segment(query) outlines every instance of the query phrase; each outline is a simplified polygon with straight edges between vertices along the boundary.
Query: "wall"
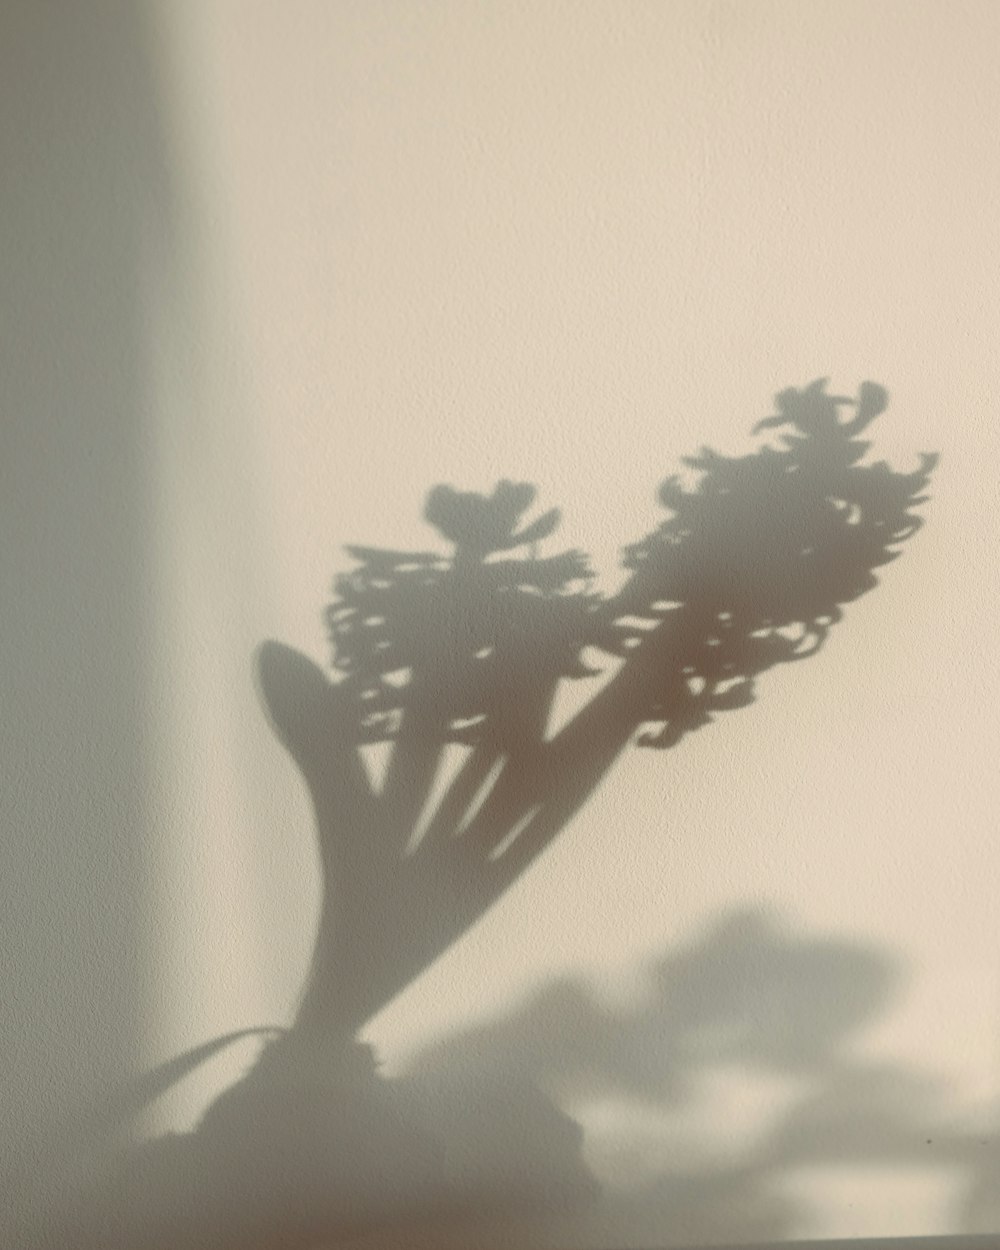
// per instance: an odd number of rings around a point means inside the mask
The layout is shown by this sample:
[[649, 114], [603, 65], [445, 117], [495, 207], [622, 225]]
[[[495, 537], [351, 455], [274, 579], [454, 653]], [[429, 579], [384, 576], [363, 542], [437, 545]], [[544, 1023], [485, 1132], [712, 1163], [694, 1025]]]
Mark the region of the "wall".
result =
[[[629, 754], [552, 850], [466, 938], [368, 1027], [389, 1073], [478, 1025], [486, 1055], [544, 985], [576, 978], [609, 1018], [637, 1011], [670, 953], [762, 943], [861, 951], [886, 962], [886, 988], [818, 1075], [736, 1061], [708, 1066], [688, 1104], [548, 1085], [583, 1126], [588, 1162], [612, 1188], [693, 1168], [701, 1180], [748, 1162], [810, 1095], [859, 1099], [874, 1072], [894, 1125], [919, 1086], [929, 1122], [984, 1144], [980, 1154], [892, 1153], [875, 1122], [835, 1159], [794, 1152], [768, 1162], [768, 1185], [795, 1207], [787, 1236], [984, 1231], [992, 1217], [973, 1196], [995, 1157], [998, 1013], [992, 753], [996, 737], [994, 463], [997, 154], [991, 127], [1000, 99], [996, 7], [985, 3], [339, 3], [184, 2], [149, 8], [150, 29], [130, 35], [121, 12], [79, 20], [78, 38], [36, 15], [15, 19], [39, 63], [75, 65], [43, 89], [25, 72], [8, 87], [7, 142], [19, 151], [12, 222], [15, 439], [4, 490], [13, 595], [16, 750], [11, 754], [11, 929], [19, 979], [8, 1021], [24, 1118], [38, 1113], [36, 1037], [47, 1036], [60, 1094], [70, 1097], [74, 1048], [104, 1053], [111, 1067], [154, 1062], [217, 1032], [288, 1019], [308, 956], [317, 886], [306, 797], [258, 711], [251, 662], [257, 642], [275, 636], [324, 661], [323, 606], [346, 543], [432, 546], [420, 509], [434, 482], [487, 490], [500, 476], [537, 483], [541, 505], [562, 507], [565, 542], [589, 550], [606, 586], [615, 585], [617, 551], [657, 523], [656, 485], [701, 444], [740, 452], [778, 389], [828, 374], [840, 391], [877, 378], [893, 398], [875, 433], [879, 453], [903, 469], [926, 449], [941, 452], [924, 529], [809, 663], [767, 675], [753, 708], [721, 718], [671, 752]], [[185, 1125], [244, 1054], [179, 1090], [154, 1123]], [[734, 1234], [695, 1212], [677, 1221], [689, 1241]]]
[[[168, 187], [145, 25], [130, 6], [100, 2], [85, 10], [33, 4], [7, 6], [0, 22], [0, 159], [4, 172], [4, 205], [0, 221], [0, 372], [3, 376], [0, 523], [2, 766], [0, 1046], [6, 1059], [0, 1110], [5, 1135], [0, 1170], [24, 1160], [37, 1168], [37, 1142], [55, 1125], [61, 1136], [67, 1111], [113, 1087], [143, 1063], [145, 886], [149, 840], [156, 823], [147, 792], [149, 617], [155, 603], [147, 558], [152, 532], [147, 505], [151, 430], [141, 258], [150, 227], [166, 230]], [[21, 1187], [5, 1183], [4, 1219], [20, 1204]]]

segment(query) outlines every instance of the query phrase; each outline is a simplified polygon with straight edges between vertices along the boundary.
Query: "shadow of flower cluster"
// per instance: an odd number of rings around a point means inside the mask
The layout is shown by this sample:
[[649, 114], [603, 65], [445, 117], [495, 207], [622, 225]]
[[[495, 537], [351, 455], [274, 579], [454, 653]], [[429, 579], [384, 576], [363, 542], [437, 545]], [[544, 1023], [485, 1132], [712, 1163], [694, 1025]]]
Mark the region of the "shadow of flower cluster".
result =
[[[877, 585], [875, 570], [893, 560], [922, 522], [916, 513], [937, 457], [925, 454], [914, 473], [895, 473], [885, 462], [861, 463], [871, 444], [858, 437], [886, 407], [887, 393], [880, 385], [863, 383], [856, 400], [827, 394], [825, 379], [777, 395], [777, 414], [758, 423], [754, 432], [780, 430], [780, 444], [733, 458], [707, 448], [683, 461], [694, 486], [673, 475], [660, 486], [659, 502], [671, 515], [655, 531], [624, 549], [623, 565], [631, 574], [618, 593], [606, 598], [593, 589], [586, 556], [572, 548], [543, 558], [537, 546], [558, 528], [558, 509], [520, 524], [536, 493], [529, 484], [502, 481], [489, 496], [438, 486], [429, 493], [424, 516], [453, 547], [451, 555], [347, 547], [359, 566], [339, 576], [327, 615], [335, 663], [353, 707], [359, 742], [395, 741], [407, 709], [417, 708], [446, 741], [472, 746], [487, 736], [540, 739], [559, 680], [595, 676], [599, 669], [582, 658], [588, 646], [641, 668], [650, 680], [645, 705], [635, 707], [635, 721], [659, 726], [637, 739], [643, 745], [668, 747], [718, 713], [752, 703], [757, 676], [776, 665], [808, 657], [820, 647], [846, 605]], [[854, 407], [853, 417], [840, 419], [844, 407]]]
[[[535, 498], [534, 486], [501, 481], [489, 497], [438, 485], [429, 494], [424, 515], [454, 547], [450, 556], [348, 546], [359, 567], [336, 578], [336, 600], [326, 612], [335, 651], [335, 668], [344, 675], [345, 690], [356, 702], [358, 740], [364, 742], [394, 740], [406, 709], [418, 708], [425, 720], [434, 720], [446, 741], [469, 744], [479, 739], [488, 716], [497, 719], [504, 702], [532, 691], [542, 673], [550, 681], [593, 673], [579, 662], [580, 651], [588, 642], [589, 622], [597, 597], [587, 592], [591, 576], [584, 554], [571, 550], [540, 559], [536, 545], [556, 529], [560, 516], [555, 508], [518, 531], [519, 518]], [[527, 547], [527, 556], [496, 559], [497, 554]]]
[[[777, 397], [778, 414], [759, 423], [755, 430], [782, 429], [780, 449], [767, 445], [748, 456], [728, 457], [706, 448], [683, 463], [699, 477], [696, 486], [687, 489], [677, 475], [660, 487], [659, 500], [671, 515], [653, 534], [626, 549], [625, 565], [634, 572], [609, 609], [617, 616], [602, 644], [625, 658], [644, 647], [644, 635], [631, 626], [636, 617], [649, 628], [670, 620], [674, 627], [656, 650], [656, 679], [646, 718], [662, 728], [639, 739], [645, 745], [670, 747], [687, 731], [709, 722], [712, 713], [747, 706], [754, 698], [755, 678], [775, 665], [809, 657], [821, 646], [846, 605], [877, 585], [875, 570], [897, 558], [900, 545], [922, 525], [913, 508], [920, 504], [937, 457], [925, 454], [913, 474], [897, 474], [884, 462], [860, 464], [871, 443], [856, 438], [886, 406], [887, 394], [881, 387], [865, 382], [856, 401], [828, 395], [822, 378], [802, 390], [787, 389]], [[852, 420], [840, 421], [837, 410], [850, 404], [857, 409]]]

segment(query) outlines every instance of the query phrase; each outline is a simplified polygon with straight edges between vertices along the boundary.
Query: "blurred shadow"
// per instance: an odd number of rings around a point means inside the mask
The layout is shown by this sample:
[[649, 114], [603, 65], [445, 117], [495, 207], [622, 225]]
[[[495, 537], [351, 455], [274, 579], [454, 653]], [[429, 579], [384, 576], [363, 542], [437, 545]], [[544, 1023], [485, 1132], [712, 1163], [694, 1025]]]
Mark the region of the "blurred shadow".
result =
[[[780, 444], [732, 458], [707, 450], [686, 461], [690, 483], [670, 478], [659, 491], [669, 519], [625, 551], [626, 580], [614, 596], [597, 594], [581, 552], [539, 553], [559, 522], [555, 509], [525, 524], [534, 488], [502, 481], [489, 497], [437, 486], [428, 497], [425, 517], [451, 545], [450, 555], [350, 547], [358, 567], [338, 578], [328, 615], [339, 679], [333, 682], [308, 658], [274, 642], [260, 649], [259, 684], [271, 723], [306, 779], [315, 809], [324, 891], [313, 960], [295, 1019], [243, 1078], [210, 1107], [196, 1131], [147, 1143], [118, 1157], [104, 1185], [72, 1206], [75, 1243], [98, 1246], [311, 1247], [375, 1230], [481, 1228], [491, 1211], [539, 1221], [539, 1237], [559, 1212], [593, 1207], [600, 1190], [584, 1159], [581, 1125], [541, 1088], [547, 1081], [669, 1106], [690, 1099], [711, 1064], [753, 1065], [809, 1081], [812, 1112], [829, 1128], [821, 1097], [833, 1081], [855, 1079], [836, 1062], [843, 1040], [884, 998], [886, 970], [877, 955], [860, 947], [792, 942], [760, 917], [738, 917], [654, 969], [648, 1001], [633, 1013], [612, 1013], [572, 983], [549, 988], [513, 1020], [424, 1056], [410, 1084], [387, 1083], [356, 1036], [363, 1024], [480, 918], [575, 816], [629, 743], [667, 749], [721, 712], [751, 705], [763, 672], [817, 653], [846, 604], [877, 584], [875, 573], [915, 531], [934, 456], [908, 475], [862, 461], [870, 445], [857, 437], [887, 405], [883, 388], [865, 382], [856, 401], [828, 394], [823, 380], [778, 395], [776, 413], [757, 428], [781, 430]], [[773, 1184], [783, 1149], [794, 1151], [796, 1121], [732, 1167], [669, 1169], [556, 1231], [585, 1245], [598, 1219], [605, 1245], [648, 1235], [659, 1241], [782, 1235], [795, 1214]], [[548, 726], [561, 682], [601, 676], [591, 700], [555, 733]], [[388, 754], [382, 786], [372, 784], [360, 752], [375, 743]], [[442, 788], [436, 784], [456, 748], [462, 757]], [[887, 1095], [888, 1141], [895, 1142], [894, 1102]]]
[[[415, 1055], [400, 1083], [446, 1143], [443, 1172], [457, 1195], [479, 1195], [474, 1220], [413, 1229], [410, 1244], [461, 1247], [549, 1246], [606, 1247], [797, 1245], [957, 1250], [994, 1244], [975, 1237], [860, 1238], [847, 1242], [789, 1242], [812, 1213], [790, 1180], [804, 1172], [846, 1164], [878, 1171], [964, 1177], [965, 1196], [956, 1210], [956, 1228], [996, 1227], [969, 1222], [968, 1213], [985, 1199], [985, 1169], [995, 1165], [996, 1138], [973, 1134], [956, 1119], [944, 1081], [906, 1065], [864, 1058], [857, 1044], [887, 1005], [900, 979], [897, 963], [875, 947], [837, 938], [810, 936], [760, 909], [726, 913], [689, 943], [647, 967], [644, 993], [634, 1006], [612, 1008], [581, 978], [552, 981], [507, 1015], [457, 1032]], [[565, 1106], [606, 1108], [616, 1102], [623, 1115], [572, 1135]], [[740, 1099], [764, 1077], [770, 1094], [747, 1129], [748, 1109]], [[392, 1244], [377, 1236], [359, 1243], [371, 1248]], [[586, 1169], [592, 1162], [605, 1178], [597, 1184]]]
[[[783, 1240], [794, 1234], [807, 1212], [786, 1185], [790, 1170], [843, 1159], [899, 1165], [925, 1160], [927, 1135], [941, 1132], [940, 1090], [924, 1076], [899, 1067], [870, 1065], [850, 1054], [853, 1041], [882, 1012], [897, 981], [897, 968], [882, 952], [857, 942], [801, 936], [764, 912], [750, 910], [724, 915], [695, 941], [648, 966], [642, 998], [634, 1007], [610, 1009], [583, 980], [553, 982], [506, 1018], [475, 1026], [423, 1051], [412, 1063], [406, 1079], [425, 1097], [442, 1139], [450, 1142], [446, 1163], [457, 1184], [470, 1193], [491, 1194], [504, 1174], [493, 1164], [495, 1121], [519, 1171], [507, 1207], [526, 1192], [548, 1195], [529, 1227], [540, 1245], [641, 1246]], [[613, 1120], [595, 1128], [587, 1155], [605, 1175], [605, 1184], [578, 1191], [572, 1210], [561, 1212], [551, 1197], [563, 1191], [572, 1164], [581, 1167], [581, 1137], [558, 1152], [552, 1139], [532, 1130], [558, 1106], [618, 1108]], [[739, 1096], [764, 1080], [768, 1096], [749, 1134]], [[514, 1103], [505, 1102], [504, 1090], [518, 1091]]]
[[0, 844], [0, 1046], [4, 1069], [0, 1090], [0, 1244], [19, 1247], [22, 1199], [47, 1176], [19, 1149], [40, 1125], [64, 1114], [67, 1105], [101, 1096], [140, 1064], [146, 976], [143, 965], [149, 836], [147, 705], [154, 493], [150, 488], [149, 254], [172, 251], [173, 207], [148, 6], [117, 0], [65, 5], [16, 0], [0, 7], [0, 167], [3, 171], [3, 210], [0, 214], [0, 586], [0, 705], [0, 790], [4, 832]]

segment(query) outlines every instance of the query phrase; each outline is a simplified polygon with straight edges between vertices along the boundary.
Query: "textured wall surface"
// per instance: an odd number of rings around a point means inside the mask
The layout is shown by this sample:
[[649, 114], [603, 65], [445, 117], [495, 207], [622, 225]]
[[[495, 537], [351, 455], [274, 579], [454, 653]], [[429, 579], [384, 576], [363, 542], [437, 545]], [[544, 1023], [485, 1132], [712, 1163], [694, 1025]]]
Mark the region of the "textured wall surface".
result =
[[[516, 1054], [582, 1129], [587, 1165], [611, 1193], [673, 1185], [676, 1240], [736, 1240], [741, 1227], [797, 1237], [988, 1231], [1000, 1217], [983, 1196], [999, 1164], [1000, 964], [996, 941], [997, 529], [998, 279], [1000, 9], [987, 2], [670, 3], [173, 0], [134, 17], [109, 2], [71, 19], [44, 6], [13, 6], [3, 47], [3, 408], [4, 706], [3, 1031], [13, 1143], [132, 1072], [222, 1031], [288, 1019], [308, 960], [318, 888], [307, 798], [258, 709], [251, 657], [262, 639], [279, 638], [326, 662], [323, 607], [348, 543], [433, 548], [422, 499], [435, 482], [487, 491], [500, 477], [536, 483], [541, 507], [560, 506], [562, 544], [588, 550], [604, 587], [616, 586], [619, 550], [659, 522], [656, 486], [702, 445], [742, 453], [778, 390], [824, 376], [843, 394], [874, 378], [892, 395], [872, 434], [879, 456], [909, 470], [922, 450], [940, 452], [924, 528], [809, 662], [764, 675], [753, 707], [723, 716], [668, 752], [629, 752], [552, 849], [459, 944], [379, 1015], [366, 1030], [390, 1073]], [[831, 1053], [811, 1068], [765, 1061], [696, 1029], [683, 1042], [701, 1057], [685, 1098], [560, 1076], [559, 1054], [579, 1031], [641, 1017], [671, 956], [738, 998], [750, 978], [788, 978], [787, 1015], [831, 1012]], [[246, 1059], [206, 1069], [159, 1107], [156, 1125], [184, 1125]], [[862, 1010], [833, 955], [850, 949], [892, 972]], [[570, 981], [590, 1006], [536, 1020], [530, 1007]], [[621, 1197], [619, 1221], [588, 1235], [655, 1244]], [[745, 1178], [766, 1173], [766, 1192], [795, 1215], [772, 1221]], [[668, 1026], [630, 1034], [655, 1068]]]

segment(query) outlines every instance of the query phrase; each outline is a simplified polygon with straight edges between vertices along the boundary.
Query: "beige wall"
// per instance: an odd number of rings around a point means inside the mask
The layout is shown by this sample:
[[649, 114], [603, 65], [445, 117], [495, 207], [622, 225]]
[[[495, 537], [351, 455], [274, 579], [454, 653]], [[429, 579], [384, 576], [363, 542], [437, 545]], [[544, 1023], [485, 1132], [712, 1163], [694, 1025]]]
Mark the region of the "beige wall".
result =
[[[172, 1], [153, 11], [164, 151], [172, 182], [170, 237], [152, 231], [141, 263], [151, 426], [149, 677], [143, 951], [148, 971], [144, 1053], [151, 1061], [227, 1028], [288, 1018], [308, 952], [316, 886], [306, 800], [255, 708], [249, 657], [261, 638], [280, 637], [322, 660], [327, 653], [320, 612], [346, 542], [426, 547], [434, 536], [420, 520], [423, 495], [435, 481], [485, 489], [502, 476], [538, 483], [541, 503], [562, 506], [565, 542], [587, 549], [612, 587], [618, 549], [656, 523], [656, 485], [700, 444], [741, 451], [777, 389], [828, 374], [842, 391], [874, 377], [893, 394], [875, 435], [880, 453], [903, 469], [924, 449], [942, 452], [925, 529], [810, 663], [769, 674], [754, 708], [722, 718], [667, 754], [634, 751], [513, 894], [369, 1028], [391, 1071], [440, 1035], [512, 1007], [555, 975], [584, 975], [619, 1009], [642, 999], [644, 962], [686, 945], [738, 908], [773, 907], [792, 939], [859, 942], [898, 961], [899, 983], [842, 1055], [940, 1076], [945, 1120], [994, 1125], [1000, 1051], [1000, 984], [995, 917], [996, 571], [998, 151], [1000, 9], [985, 3], [585, 3]], [[681, 1159], [739, 1159], [800, 1094], [794, 1075], [719, 1068], [685, 1112], [595, 1097], [573, 1103], [595, 1168], [614, 1182], [616, 1150], [630, 1150], [642, 1174]], [[846, 1159], [841, 1167], [789, 1166], [777, 1181], [803, 1200], [798, 1236], [960, 1231], [966, 1174], [929, 1154], [899, 1166]], [[175, 1100], [160, 1119], [189, 1119], [207, 1090], [203, 1081]]]

